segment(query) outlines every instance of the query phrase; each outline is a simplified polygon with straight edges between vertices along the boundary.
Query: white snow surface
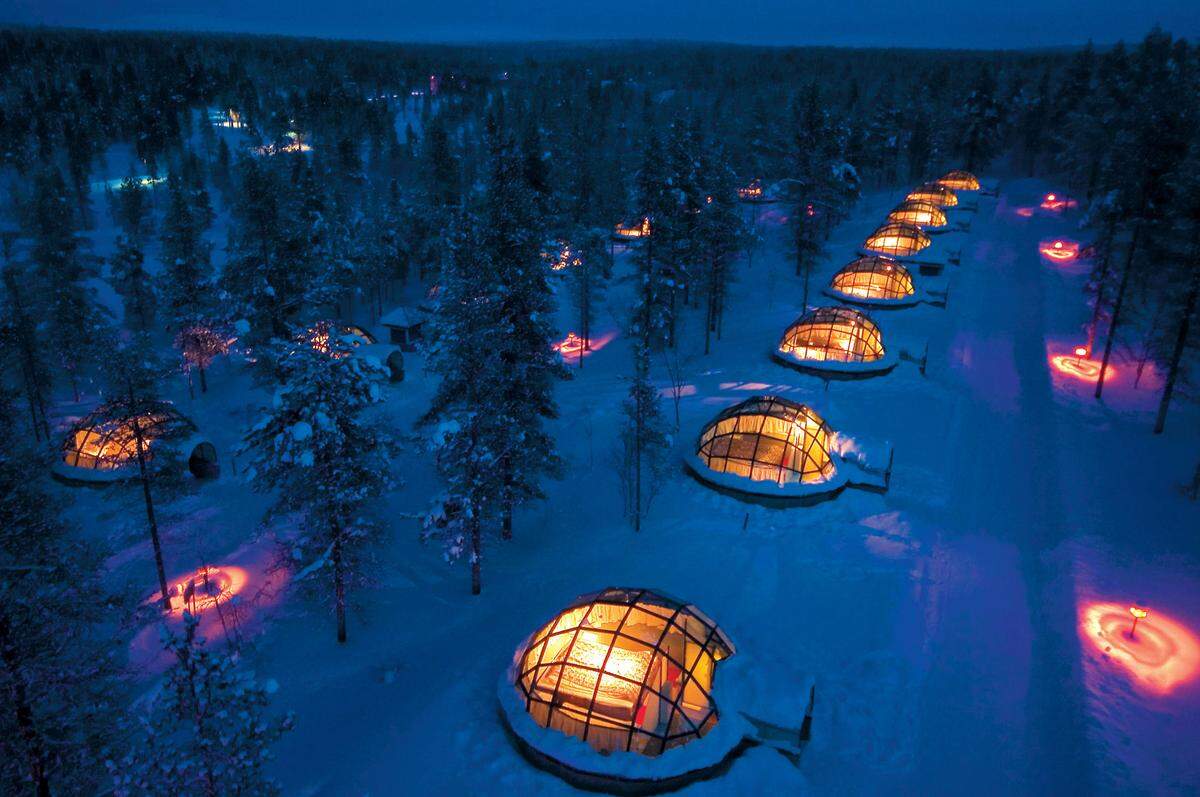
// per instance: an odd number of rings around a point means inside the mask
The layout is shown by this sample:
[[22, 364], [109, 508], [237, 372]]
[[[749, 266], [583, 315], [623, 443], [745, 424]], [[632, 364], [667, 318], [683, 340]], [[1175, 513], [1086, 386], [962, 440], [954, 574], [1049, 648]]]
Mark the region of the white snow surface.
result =
[[[802, 706], [811, 677], [817, 686], [812, 741], [796, 764], [766, 746], [750, 749], [722, 777], [690, 786], [683, 794], [965, 794], [1188, 793], [1200, 782], [1200, 685], [1194, 680], [1165, 695], [1146, 694], [1113, 661], [1084, 645], [1078, 631], [1081, 608], [1092, 601], [1141, 602], [1200, 633], [1200, 506], [1183, 496], [1200, 444], [1197, 408], [1178, 400], [1163, 436], [1150, 435], [1157, 393], [1155, 376], [1133, 388], [1133, 364], [1118, 347], [1117, 374], [1098, 403], [1087, 385], [1052, 371], [1047, 358], [1079, 342], [1090, 314], [1081, 291], [1086, 274], [1046, 265], [1036, 252], [1039, 240], [1074, 230], [1078, 215], [1020, 217], [1013, 210], [1064, 186], [994, 174], [1000, 197], [980, 197], [970, 233], [938, 236], [933, 247], [963, 248], [962, 265], [920, 282], [933, 289], [953, 288], [948, 309], [919, 305], [889, 312], [888, 344], [916, 352], [929, 339], [929, 373], [903, 366], [880, 378], [829, 383], [774, 362], [765, 353], [800, 311], [801, 284], [787, 257], [784, 206], [752, 206], [766, 243], [738, 268], [720, 338], [704, 357], [702, 313], [688, 313], [679, 327], [682, 397], [663, 400], [664, 415], [684, 429], [698, 429], [723, 407], [755, 394], [775, 393], [807, 403], [845, 435], [896, 451], [892, 488], [884, 495], [851, 489], [818, 506], [771, 509], [721, 495], [675, 469], [661, 485], [639, 534], [628, 526], [611, 460], [630, 366], [628, 341], [620, 334], [584, 358], [558, 392], [562, 416], [551, 425], [566, 465], [564, 480], [547, 484], [548, 499], [518, 511], [513, 541], [485, 543], [482, 597], [471, 597], [467, 568], [443, 563], [439, 549], [419, 543], [419, 516], [440, 488], [414, 421], [427, 409], [434, 383], [418, 354], [406, 355], [406, 381], [388, 388], [382, 411], [409, 442], [392, 466], [405, 483], [383, 506], [388, 527], [371, 587], [350, 593], [349, 642], [337, 646], [329, 605], [294, 586], [261, 607], [244, 657], [257, 673], [276, 679], [275, 709], [296, 711], [297, 725], [280, 743], [272, 770], [288, 795], [566, 794], [564, 782], [529, 766], [507, 740], [496, 712], [496, 682], [518, 641], [577, 596], [611, 585], [650, 587], [696, 604], [734, 639], [739, 653], [718, 667], [722, 696], [741, 659], [757, 678], [758, 703]], [[226, 561], [253, 540], [259, 551], [289, 536], [283, 518], [260, 528], [267, 497], [247, 491], [233, 452], [271, 393], [254, 385], [241, 363], [223, 359], [211, 367], [209, 392], [190, 398], [182, 376], [169, 397], [210, 436], [221, 456], [221, 478], [160, 497], [160, 529], [169, 573]], [[94, 489], [53, 485], [75, 526], [117, 548], [108, 565], [112, 584], [150, 594], [155, 571], [136, 484]], [[906, 192], [900, 187], [866, 195], [852, 218], [835, 229], [810, 291], [814, 295]], [[631, 288], [628, 253], [617, 253], [617, 276], [594, 328], [624, 329]], [[91, 236], [98, 255], [112, 251], [109, 226]], [[578, 328], [564, 293], [559, 331]], [[654, 375], [662, 388], [670, 385], [663, 357], [655, 355]], [[346, 316], [378, 334], [368, 308]], [[128, 157], [113, 156], [113, 178], [127, 171]], [[208, 239], [225, 241], [224, 212]], [[304, 581], [319, 586], [324, 568]]]

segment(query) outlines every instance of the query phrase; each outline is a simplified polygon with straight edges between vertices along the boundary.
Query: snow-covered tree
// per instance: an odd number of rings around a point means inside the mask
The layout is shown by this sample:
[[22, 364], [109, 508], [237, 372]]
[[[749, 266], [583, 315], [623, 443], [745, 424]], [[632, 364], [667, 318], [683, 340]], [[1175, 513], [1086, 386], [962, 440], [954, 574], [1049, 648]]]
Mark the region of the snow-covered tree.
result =
[[207, 797], [264, 797], [281, 793], [278, 784], [266, 773], [273, 756], [273, 746], [294, 723], [292, 715], [272, 716], [269, 712], [270, 695], [278, 688], [272, 680], [261, 682], [245, 668], [236, 650], [213, 651], [196, 634], [198, 619], [185, 611], [183, 634], [163, 626], [164, 646], [174, 659], [162, 685], [151, 700], [126, 755], [106, 762], [112, 777], [112, 792], [119, 797], [192, 794]]
[[131, 167], [130, 174], [123, 179], [112, 196], [112, 204], [113, 216], [127, 239], [140, 245], [148, 231], [150, 220], [149, 214], [151, 202], [149, 190], [133, 172]]
[[0, 433], [7, 442], [4, 456], [0, 457], [0, 696], [0, 792], [7, 794], [96, 794], [103, 775], [100, 752], [109, 732], [117, 661], [110, 637], [98, 638], [94, 628], [106, 611], [106, 597], [98, 586], [103, 557], [60, 522], [54, 508], [60, 503], [44, 491], [31, 473], [39, 468], [36, 454], [20, 443], [27, 438], [16, 428], [11, 396], [0, 390]]
[[551, 347], [554, 302], [541, 252], [537, 207], [523, 171], [522, 159], [510, 136], [492, 123], [489, 128], [489, 170], [482, 200], [482, 246], [497, 281], [496, 310], [500, 334], [491, 339], [492, 355], [500, 360], [496, 397], [498, 404], [491, 410], [509, 419], [511, 435], [522, 443], [504, 452], [499, 463], [504, 482], [503, 537], [511, 537], [513, 508], [527, 501], [543, 497], [539, 482], [543, 477], [557, 473], [560, 463], [552, 438], [545, 429], [545, 422], [558, 416], [553, 394], [555, 383], [567, 375], [560, 359]]
[[299, 515], [299, 535], [291, 542], [294, 558], [305, 578], [328, 572], [336, 619], [338, 643], [346, 642], [346, 593], [365, 578], [364, 568], [370, 552], [369, 545], [380, 529], [370, 514], [371, 504], [392, 484], [388, 469], [393, 446], [390, 430], [369, 414], [369, 409], [383, 400], [382, 388], [387, 379], [386, 369], [371, 357], [351, 356], [352, 347], [339, 337], [331, 336], [326, 351], [318, 350], [304, 340], [279, 344], [276, 360], [281, 379], [272, 403], [245, 436], [246, 448], [253, 454], [253, 465], [247, 477], [257, 490], [273, 493], [274, 499], [268, 518], [291, 514]]
[[116, 250], [109, 260], [110, 272], [113, 286], [122, 297], [124, 303], [125, 325], [142, 333], [148, 332], [155, 321], [155, 294], [152, 280], [145, 268], [143, 251], [134, 239], [119, 235], [116, 241]]
[[649, 377], [651, 351], [655, 341], [659, 339], [665, 325], [658, 282], [654, 277], [655, 268], [651, 247], [646, 246], [637, 258], [636, 299], [628, 333], [632, 341], [633, 373], [628, 396], [623, 406], [626, 421], [621, 434], [620, 467], [622, 484], [628, 486], [627, 507], [636, 531], [640, 531], [642, 517], [648, 506], [658, 482], [669, 443], [661, 410], [661, 400]]
[[202, 237], [202, 221], [195, 215], [182, 179], [173, 175], [169, 182], [168, 207], [163, 221], [161, 234], [162, 292], [170, 313], [170, 324], [173, 329], [181, 329], [208, 315], [215, 305], [211, 281], [212, 274], [210, 245]]
[[498, 277], [483, 243], [478, 220], [464, 211], [456, 222], [452, 250], [443, 271], [434, 319], [429, 368], [441, 378], [426, 423], [436, 424], [432, 443], [443, 489], [424, 521], [423, 539], [441, 542], [446, 560], [452, 563], [466, 556], [471, 566], [472, 595], [480, 594], [484, 539], [501, 520], [505, 486], [499, 463], [511, 446], [520, 444], [508, 428], [508, 416], [500, 411], [501, 366], [489, 345], [502, 330], [497, 309], [500, 299]]
[[194, 323], [183, 328], [175, 336], [174, 345], [182, 357], [184, 370], [190, 372], [194, 368], [198, 371], [202, 393], [207, 392], [207, 382], [206, 371], [216, 358], [228, 354], [235, 338], [219, 324], [207, 323]]
[[171, 611], [155, 505], [153, 487], [160, 474], [172, 470], [172, 454], [163, 444], [174, 434], [180, 434], [181, 430], [160, 428], [157, 438], [158, 450], [152, 459], [149, 453], [149, 441], [144, 432], [145, 419], [173, 412], [173, 407], [158, 397], [160, 383], [166, 372], [147, 336], [137, 335], [129, 340], [110, 339], [105, 349], [103, 367], [108, 395], [106, 405], [109, 416], [114, 422], [132, 432], [139, 482], [142, 489], [147, 521], [147, 529], [150, 536], [160, 590], [160, 600], [164, 611]]
[[100, 310], [86, 281], [87, 277], [80, 255], [75, 216], [62, 177], [56, 169], [51, 168], [40, 173], [35, 181], [33, 198], [25, 213], [26, 232], [32, 243], [30, 255], [37, 279], [40, 312], [47, 323], [47, 344], [58, 366], [68, 373], [73, 391], [78, 400], [79, 375], [87, 366], [95, 364], [98, 354], [97, 343], [103, 333], [104, 325]]
[[46, 406], [52, 387], [52, 381], [37, 326], [32, 317], [26, 302], [24, 286], [27, 282], [27, 272], [17, 267], [7, 255], [3, 276], [3, 301], [0, 305], [0, 343], [0, 353], [4, 355], [3, 364], [9, 373], [21, 373], [21, 382], [25, 395], [36, 441], [50, 440], [51, 436]]

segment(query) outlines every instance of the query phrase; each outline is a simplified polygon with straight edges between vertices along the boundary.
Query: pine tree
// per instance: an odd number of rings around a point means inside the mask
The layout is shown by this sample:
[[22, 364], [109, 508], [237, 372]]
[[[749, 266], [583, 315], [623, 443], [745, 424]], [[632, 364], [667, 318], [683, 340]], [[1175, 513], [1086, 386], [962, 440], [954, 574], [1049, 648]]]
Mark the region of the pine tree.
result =
[[457, 217], [451, 251], [442, 275], [433, 324], [433, 338], [428, 367], [441, 378], [425, 423], [436, 423], [433, 445], [437, 467], [445, 488], [424, 520], [423, 539], [440, 541], [446, 560], [452, 563], [466, 555], [471, 567], [471, 593], [480, 595], [484, 539], [501, 519], [505, 485], [498, 463], [518, 440], [508, 429], [508, 417], [495, 409], [500, 405], [501, 365], [488, 344], [502, 333], [497, 308], [501, 300], [499, 277], [483, 241], [479, 220], [465, 210]]
[[26, 209], [26, 234], [32, 239], [31, 258], [37, 278], [39, 300], [37, 304], [42, 317], [47, 319], [47, 342], [57, 365], [68, 373], [75, 398], [79, 399], [79, 378], [82, 370], [96, 362], [98, 355], [97, 343], [104, 330], [102, 315], [85, 281], [87, 277], [80, 258], [75, 220], [62, 178], [55, 168], [41, 172], [36, 179], [31, 206]]
[[248, 477], [255, 489], [275, 495], [268, 518], [293, 513], [300, 514], [299, 536], [291, 542], [297, 561], [307, 562], [302, 571], [306, 576], [326, 568], [330, 575], [339, 644], [346, 641], [347, 592], [363, 580], [370, 543], [380, 529], [369, 513], [373, 501], [392, 485], [385, 467], [393, 448], [390, 431], [367, 414], [370, 407], [383, 401], [382, 387], [388, 377], [385, 369], [374, 359], [352, 355], [348, 343], [331, 335], [326, 351], [318, 350], [304, 340], [282, 344], [276, 358], [281, 379], [272, 405], [246, 435], [245, 444], [255, 459]]
[[[588, 231], [578, 230], [570, 237], [572, 251], [578, 260], [567, 266], [566, 275], [570, 288], [571, 301], [578, 316], [579, 334], [582, 340], [583, 351], [591, 351], [592, 320], [599, 304], [603, 298], [609, 274], [606, 252], [606, 237], [602, 232], [594, 230]], [[579, 367], [583, 367], [584, 357], [582, 352], [579, 359]]]
[[107, 343], [103, 362], [109, 397], [105, 404], [109, 418], [120, 427], [132, 430], [139, 482], [142, 490], [147, 522], [160, 590], [160, 600], [165, 612], [171, 611], [154, 498], [154, 484], [162, 474], [172, 469], [175, 464], [163, 445], [179, 430], [160, 429], [156, 439], [157, 449], [153, 459], [149, 453], [149, 440], [144, 431], [145, 419], [174, 412], [169, 403], [158, 398], [160, 384], [166, 370], [156, 354], [147, 335], [136, 335], [127, 342], [112, 338]]
[[238, 652], [209, 650], [203, 639], [196, 636], [198, 619], [185, 611], [182, 636], [164, 625], [164, 646], [174, 661], [145, 715], [139, 718], [140, 730], [127, 754], [117, 761], [108, 761], [115, 796], [122, 797], [137, 795], [162, 795], [199, 794], [205, 797], [279, 795], [279, 785], [266, 774], [275, 742], [293, 726], [293, 716], [273, 717], [268, 714], [269, 697], [277, 688], [272, 680], [262, 683], [242, 666]]
[[737, 205], [735, 177], [723, 149], [718, 147], [704, 161], [704, 172], [708, 181], [707, 203], [699, 214], [699, 236], [704, 264], [704, 289], [706, 297], [705, 338], [705, 355], [710, 352], [710, 337], [713, 332], [720, 334], [720, 323], [723, 315], [727, 287], [731, 277], [730, 268], [745, 234], [744, 226]]
[[194, 323], [211, 313], [215, 303], [212, 293], [211, 278], [210, 245], [202, 239], [202, 221], [195, 216], [181, 177], [172, 176], [169, 181], [169, 202], [162, 226], [161, 249], [160, 258], [163, 264], [162, 281], [162, 292], [170, 313], [170, 327], [177, 330]]
[[130, 174], [123, 179], [113, 196], [113, 212], [116, 222], [128, 240], [140, 244], [148, 232], [150, 203], [149, 190], [134, 173], [131, 166]]
[[1001, 142], [1003, 121], [1002, 110], [996, 98], [996, 78], [989, 68], [982, 67], [971, 92], [965, 100], [957, 144], [957, 148], [963, 158], [964, 166], [968, 171], [974, 171], [986, 165], [995, 155]]
[[155, 298], [152, 280], [144, 265], [144, 253], [135, 241], [124, 236], [118, 236], [116, 243], [116, 252], [111, 257], [109, 263], [113, 286], [124, 300], [125, 324], [141, 333], [149, 332], [154, 323], [155, 313]]
[[550, 347], [554, 301], [542, 260], [537, 207], [525, 182], [522, 159], [509, 135], [489, 124], [489, 172], [482, 201], [483, 245], [498, 281], [499, 301], [496, 310], [502, 333], [493, 340], [493, 352], [502, 365], [497, 395], [500, 403], [493, 410], [510, 419], [512, 435], [522, 443], [505, 453], [499, 462], [505, 489], [503, 500], [503, 538], [511, 537], [514, 507], [544, 495], [539, 485], [540, 478], [557, 474], [560, 464], [552, 439], [544, 427], [545, 422], [558, 416], [553, 394], [554, 383], [567, 375], [560, 359]]
[[622, 482], [630, 487], [627, 504], [636, 531], [640, 531], [641, 522], [662, 472], [662, 467], [669, 444], [661, 412], [660, 397], [649, 380], [650, 355], [655, 342], [660, 339], [666, 326], [660, 285], [653, 255], [653, 233], [637, 257], [636, 302], [630, 324], [629, 335], [633, 342], [633, 376], [628, 397], [623, 406], [626, 418], [626, 425], [621, 438], [623, 447], [621, 456]]
[[0, 349], [5, 355], [4, 367], [20, 372], [35, 438], [39, 441], [52, 439], [46, 409], [46, 403], [52, 387], [51, 376], [46, 366], [46, 359], [37, 328], [27, 307], [24, 286], [29, 281], [25, 272], [15, 265], [9, 253], [11, 238], [5, 237], [6, 265], [3, 275], [3, 314], [0, 318], [0, 337], [3, 343]]
[[98, 586], [103, 557], [59, 522], [53, 508], [58, 504], [30, 474], [40, 468], [36, 454], [20, 443], [27, 437], [16, 429], [11, 396], [0, 391], [0, 433], [7, 442], [5, 456], [0, 457], [0, 623], [0, 747], [0, 791], [6, 794], [66, 794], [97, 793], [103, 773], [99, 770], [100, 752], [109, 732], [112, 708], [109, 704], [118, 663], [109, 638], [97, 638], [93, 631], [106, 609], [106, 597]]

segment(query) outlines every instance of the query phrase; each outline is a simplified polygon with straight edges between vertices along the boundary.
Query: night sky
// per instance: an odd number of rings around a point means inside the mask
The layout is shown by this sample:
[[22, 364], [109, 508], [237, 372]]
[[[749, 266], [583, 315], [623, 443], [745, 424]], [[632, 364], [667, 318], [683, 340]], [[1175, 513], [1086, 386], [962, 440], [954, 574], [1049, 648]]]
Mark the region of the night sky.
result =
[[0, 0], [0, 22], [103, 28], [216, 30], [407, 41], [450, 41], [636, 38], [723, 41], [740, 43], [990, 48], [1013, 48], [1138, 40], [1156, 24], [1177, 36], [1200, 37], [1200, 2], [1193, 0], [916, 0], [889, 2], [869, 0], [655, 0], [648, 2], [615, 2], [608, 0], [456, 0], [447, 3], [427, 0], [93, 0]]

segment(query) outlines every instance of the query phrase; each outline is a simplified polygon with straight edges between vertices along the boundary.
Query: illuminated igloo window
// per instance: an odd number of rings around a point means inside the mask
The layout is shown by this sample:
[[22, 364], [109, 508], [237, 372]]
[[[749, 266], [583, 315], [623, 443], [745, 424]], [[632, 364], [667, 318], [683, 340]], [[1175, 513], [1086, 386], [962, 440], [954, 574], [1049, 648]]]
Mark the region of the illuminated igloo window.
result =
[[948, 223], [945, 213], [940, 207], [931, 203], [918, 201], [906, 201], [895, 208], [888, 214], [887, 221], [903, 222], [923, 227], [943, 227]]
[[948, 189], [955, 191], [975, 191], [980, 189], [980, 184], [976, 176], [969, 172], [962, 170], [951, 170], [937, 181], [938, 184]]
[[845, 266], [835, 274], [830, 283], [831, 291], [848, 297], [873, 301], [906, 300], [914, 295], [914, 284], [910, 272], [901, 264], [889, 258], [877, 256], [866, 256], [858, 258]]
[[[137, 447], [133, 417], [124, 411], [119, 403], [101, 405], [76, 424], [65, 439], [62, 448], [63, 463], [68, 467], [102, 471], [116, 470], [137, 461]], [[138, 416], [138, 425], [143, 441], [143, 453], [147, 458], [152, 455], [155, 441], [165, 436], [196, 431], [194, 425], [165, 402], [156, 402], [150, 410]]]
[[778, 347], [779, 352], [800, 361], [856, 363], [874, 362], [884, 357], [884, 348], [880, 329], [870, 318], [860, 311], [843, 307], [821, 307], [804, 314], [787, 329]]
[[315, 350], [325, 353], [330, 353], [333, 348], [330, 339], [331, 335], [337, 335], [340, 340], [352, 348], [374, 344], [378, 341], [371, 333], [356, 325], [346, 324], [325, 320], [316, 322], [304, 332], [303, 336]]
[[937, 183], [928, 183], [919, 187], [907, 195], [905, 201], [918, 201], [931, 203], [943, 208], [958, 206], [958, 196], [950, 189]]
[[915, 254], [931, 245], [931, 239], [917, 226], [901, 222], [888, 222], [877, 229], [867, 238], [863, 245], [864, 249], [882, 254], [903, 257]]
[[651, 757], [702, 737], [719, 722], [712, 690], [715, 665], [734, 653], [734, 647], [714, 623], [695, 607], [646, 590], [610, 588], [578, 599], [528, 639], [519, 653], [514, 687], [535, 723], [583, 740], [599, 752], [634, 751]]
[[756, 396], [726, 409], [704, 428], [698, 442], [697, 457], [709, 470], [782, 485], [796, 483], [819, 483], [833, 476], [837, 468], [830, 454], [832, 432], [822, 419], [808, 406], [775, 396]]

